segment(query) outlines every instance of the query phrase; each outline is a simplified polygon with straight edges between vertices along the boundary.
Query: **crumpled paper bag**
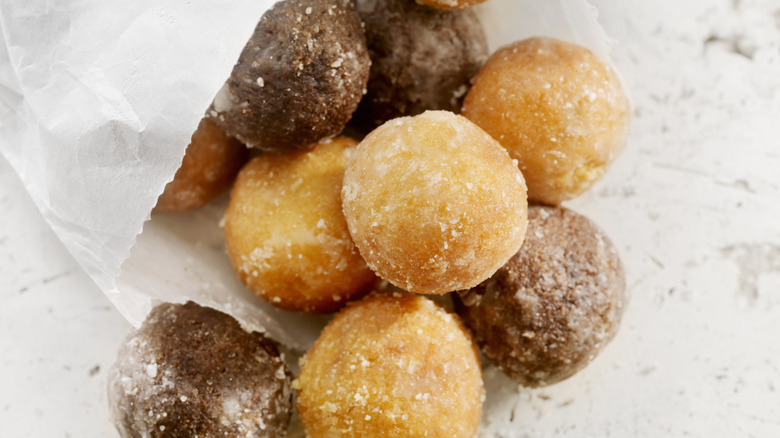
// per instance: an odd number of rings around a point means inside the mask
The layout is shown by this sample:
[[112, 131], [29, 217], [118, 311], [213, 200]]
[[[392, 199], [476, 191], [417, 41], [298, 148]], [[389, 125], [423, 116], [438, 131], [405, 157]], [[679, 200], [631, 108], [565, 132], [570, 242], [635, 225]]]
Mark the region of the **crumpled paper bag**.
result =
[[[149, 218], [157, 198], [178, 167], [193, 130], [231, 70], [241, 50], [262, 14], [273, 4], [273, 0], [232, 0], [228, 6], [221, 0], [135, 0], [121, 3], [96, 0], [0, 0], [0, 151], [13, 166], [48, 223], [83, 268], [132, 324], [139, 325], [156, 302], [191, 300], [226, 311], [252, 329], [262, 329], [294, 351], [304, 351], [316, 337], [325, 319], [279, 311], [256, 298], [237, 281], [225, 252], [220, 223], [226, 196], [197, 212]], [[610, 42], [596, 20], [596, 11], [584, 0], [490, 0], [476, 7], [485, 24], [491, 51], [509, 42], [542, 34], [582, 44], [606, 60]]]

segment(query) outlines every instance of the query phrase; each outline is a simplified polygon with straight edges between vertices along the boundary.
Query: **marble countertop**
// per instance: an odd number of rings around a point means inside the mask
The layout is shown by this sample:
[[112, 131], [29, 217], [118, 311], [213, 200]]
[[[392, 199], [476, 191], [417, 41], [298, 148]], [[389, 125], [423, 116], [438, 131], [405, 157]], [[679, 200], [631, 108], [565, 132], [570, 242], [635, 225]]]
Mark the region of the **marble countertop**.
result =
[[[780, 435], [780, 166], [780, 2], [776, 0], [690, 0], [684, 1], [592, 0], [608, 33], [618, 41], [612, 55], [633, 96], [634, 116], [630, 145], [606, 177], [592, 191], [566, 205], [594, 219], [614, 240], [625, 262], [631, 299], [619, 335], [587, 369], [563, 383], [534, 391], [509, 387], [492, 390], [518, 392], [516, 405], [489, 406], [498, 415], [511, 409], [515, 426], [507, 437], [583, 437], [592, 436], [643, 437], [722, 436], [767, 437]], [[65, 250], [35, 208], [10, 166], [0, 157], [0, 438], [33, 437], [116, 437], [107, 412], [104, 378], [121, 340], [131, 329]]]

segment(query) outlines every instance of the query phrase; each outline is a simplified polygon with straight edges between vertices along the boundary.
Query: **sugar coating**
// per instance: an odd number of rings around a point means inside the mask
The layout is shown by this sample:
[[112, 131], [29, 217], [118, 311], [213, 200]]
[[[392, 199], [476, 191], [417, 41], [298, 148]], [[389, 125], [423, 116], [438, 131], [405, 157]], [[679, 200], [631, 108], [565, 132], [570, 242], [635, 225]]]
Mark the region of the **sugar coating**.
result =
[[388, 120], [400, 116], [416, 115], [428, 110], [445, 110], [458, 112], [471, 80], [477, 74], [488, 54], [486, 39], [481, 22], [474, 11], [442, 11], [418, 4], [409, 0], [360, 0], [356, 2], [358, 12], [365, 25], [366, 38], [372, 63], [366, 96], [356, 114], [354, 124], [368, 132]]
[[578, 195], [586, 190], [603, 175], [625, 146], [629, 125], [630, 107], [619, 79], [613, 69], [584, 47], [548, 38], [533, 38], [505, 46], [491, 56], [477, 77], [464, 102], [462, 114], [483, 128], [501, 143], [518, 162], [528, 185], [529, 200], [554, 205]]
[[362, 97], [367, 83], [370, 63], [361, 22], [350, 0], [284, 0], [277, 3], [263, 15], [252, 36], [243, 50], [227, 82], [217, 95], [207, 114], [229, 134], [239, 139], [249, 146], [267, 150], [309, 148], [320, 139], [338, 134], [347, 123]]
[[367, 293], [376, 278], [359, 254], [350, 236], [341, 208], [340, 196], [345, 166], [349, 156], [354, 152], [357, 142], [344, 136], [318, 145], [313, 150], [282, 154], [269, 154], [256, 157], [242, 169], [232, 190], [230, 203], [225, 215], [225, 235], [227, 250], [234, 268], [245, 285], [256, 294], [275, 305], [288, 310], [321, 313], [333, 312], [350, 300]]
[[313, 347], [301, 360], [301, 373], [293, 385], [297, 392], [296, 405], [308, 437], [432, 437], [450, 438], [475, 437], [480, 420], [483, 396], [483, 385], [479, 361], [472, 339], [457, 318], [426, 298], [407, 294], [373, 294], [347, 307], [328, 324]]
[[172, 181], [167, 184], [155, 207], [154, 212], [169, 213], [191, 210], [203, 206], [215, 198], [230, 186], [240, 169], [248, 158], [248, 150], [242, 143], [235, 139], [227, 136], [224, 131], [204, 117], [192, 136], [191, 142], [187, 148], [184, 158]]
[[528, 232], [521, 250], [491, 278], [470, 291], [464, 291], [454, 297], [457, 311], [474, 334], [485, 355], [509, 376], [523, 385], [534, 387], [549, 385], [568, 378], [587, 365], [616, 334], [623, 311], [625, 296], [625, 281], [622, 266], [616, 250], [604, 233], [585, 217], [561, 207], [530, 206], [528, 214]]
[[129, 336], [121, 346], [116, 361], [109, 374], [109, 403], [114, 422], [121, 437], [227, 437], [274, 438], [286, 436], [292, 405], [289, 373], [274, 344], [260, 333], [243, 331], [237, 321], [228, 315], [190, 302], [184, 305], [162, 304], [154, 309], [140, 328]]
[[394, 119], [377, 128], [361, 142], [345, 173], [342, 200], [349, 230], [366, 263], [382, 278], [405, 290], [417, 293], [439, 294], [472, 287], [489, 277], [519, 249], [525, 235], [527, 206], [525, 185], [522, 175], [502, 147], [486, 133], [463, 117], [444, 111], [429, 111], [417, 116]]
[[462, 9], [467, 8], [486, 1], [487, 0], [415, 0], [420, 3], [437, 8], [447, 10], [454, 9]]

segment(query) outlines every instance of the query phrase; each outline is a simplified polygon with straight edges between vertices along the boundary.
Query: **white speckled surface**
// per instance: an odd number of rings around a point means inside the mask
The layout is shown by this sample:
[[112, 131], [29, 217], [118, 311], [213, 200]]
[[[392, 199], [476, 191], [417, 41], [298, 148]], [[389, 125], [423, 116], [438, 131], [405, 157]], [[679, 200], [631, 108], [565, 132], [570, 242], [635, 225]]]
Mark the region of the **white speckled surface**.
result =
[[[621, 332], [591, 366], [570, 380], [544, 390], [520, 390], [517, 403], [498, 405], [488, 397], [489, 416], [513, 417], [513, 426], [495, 437], [615, 437], [704, 436], [774, 437], [780, 435], [780, 226], [780, 34], [780, 0], [688, 0], [684, 1], [594, 0], [608, 34], [621, 41], [612, 54], [634, 96], [635, 116], [630, 145], [608, 175], [590, 193], [567, 205], [595, 220], [611, 237], [625, 258], [631, 299]], [[0, 338], [0, 437], [116, 437], [107, 417], [104, 374], [129, 327], [61, 246], [39, 215], [6, 162], [0, 159]], [[514, 385], [503, 384], [494, 391], [518, 391]]]

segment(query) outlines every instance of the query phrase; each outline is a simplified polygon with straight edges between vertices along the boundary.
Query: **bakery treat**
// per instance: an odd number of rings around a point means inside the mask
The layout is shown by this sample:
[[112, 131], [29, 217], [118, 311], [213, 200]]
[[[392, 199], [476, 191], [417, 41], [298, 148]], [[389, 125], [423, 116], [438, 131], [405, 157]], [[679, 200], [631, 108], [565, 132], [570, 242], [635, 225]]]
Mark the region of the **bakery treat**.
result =
[[166, 303], [154, 308], [141, 327], [129, 336], [120, 349], [116, 361], [109, 374], [109, 403], [114, 422], [121, 437], [244, 437], [248, 436], [268, 438], [285, 437], [292, 407], [289, 373], [274, 344], [260, 333], [244, 331], [236, 320], [226, 314], [189, 302], [183, 305]]
[[467, 8], [486, 1], [487, 0], [416, 0], [421, 3], [426, 5], [441, 9], [449, 10], [454, 9], [462, 9]]
[[357, 142], [344, 136], [318, 145], [313, 150], [282, 154], [267, 154], [255, 158], [242, 169], [232, 190], [230, 203], [225, 215], [225, 235], [227, 250], [234, 268], [245, 285], [257, 295], [277, 306], [289, 310], [305, 312], [326, 313], [335, 311], [347, 302], [368, 292], [376, 278], [359, 254], [350, 236], [342, 210], [340, 196], [345, 166], [349, 156], [354, 152]]
[[226, 83], [216, 96], [207, 114], [230, 135], [236, 137], [249, 146], [267, 150], [308, 148], [321, 139], [338, 134], [346, 124], [357, 107], [366, 87], [370, 63], [360, 20], [350, 0], [281, 0], [263, 15]]
[[174, 177], [166, 186], [164, 191], [158, 199], [154, 211], [160, 213], [170, 213], [190, 210], [203, 206], [215, 198], [229, 187], [248, 158], [248, 150], [241, 142], [226, 135], [223, 130], [204, 117], [192, 137], [181, 165]]
[[427, 110], [445, 110], [457, 112], [473, 78], [478, 72], [488, 54], [486, 39], [480, 20], [473, 11], [442, 11], [418, 4], [413, 0], [357, 0], [357, 9], [365, 25], [366, 38], [372, 63], [366, 95], [355, 117], [357, 123], [367, 132], [392, 118], [419, 114]]
[[485, 355], [510, 377], [525, 386], [537, 387], [552, 384], [568, 378], [588, 364], [593, 358], [615, 335], [623, 312], [625, 284], [623, 269], [616, 250], [604, 233], [585, 217], [564, 208], [531, 205], [528, 212], [528, 232], [521, 250], [489, 279], [473, 289], [454, 296], [456, 310], [474, 334]]
[[519, 249], [525, 233], [527, 204], [523, 177], [504, 149], [484, 131], [463, 117], [445, 111], [429, 111], [417, 116], [394, 119], [377, 128], [361, 142], [345, 173], [342, 197], [344, 212], [352, 237], [368, 265], [382, 278], [405, 290], [417, 293], [439, 294], [472, 287], [489, 277]]
[[584, 47], [548, 38], [533, 38], [505, 46], [491, 56], [477, 77], [464, 102], [462, 114], [484, 129], [500, 142], [518, 162], [528, 185], [529, 200], [542, 203], [556, 205], [585, 191], [600, 178], [625, 146], [629, 124], [629, 103], [617, 74], [605, 63]]
[[479, 360], [472, 340], [457, 318], [426, 298], [408, 294], [375, 294], [349, 305], [328, 324], [312, 348], [301, 361], [301, 373], [292, 385], [297, 391], [296, 407], [308, 437], [401, 438], [405, 437], [456, 438], [475, 437], [480, 420], [483, 396], [483, 385]]

